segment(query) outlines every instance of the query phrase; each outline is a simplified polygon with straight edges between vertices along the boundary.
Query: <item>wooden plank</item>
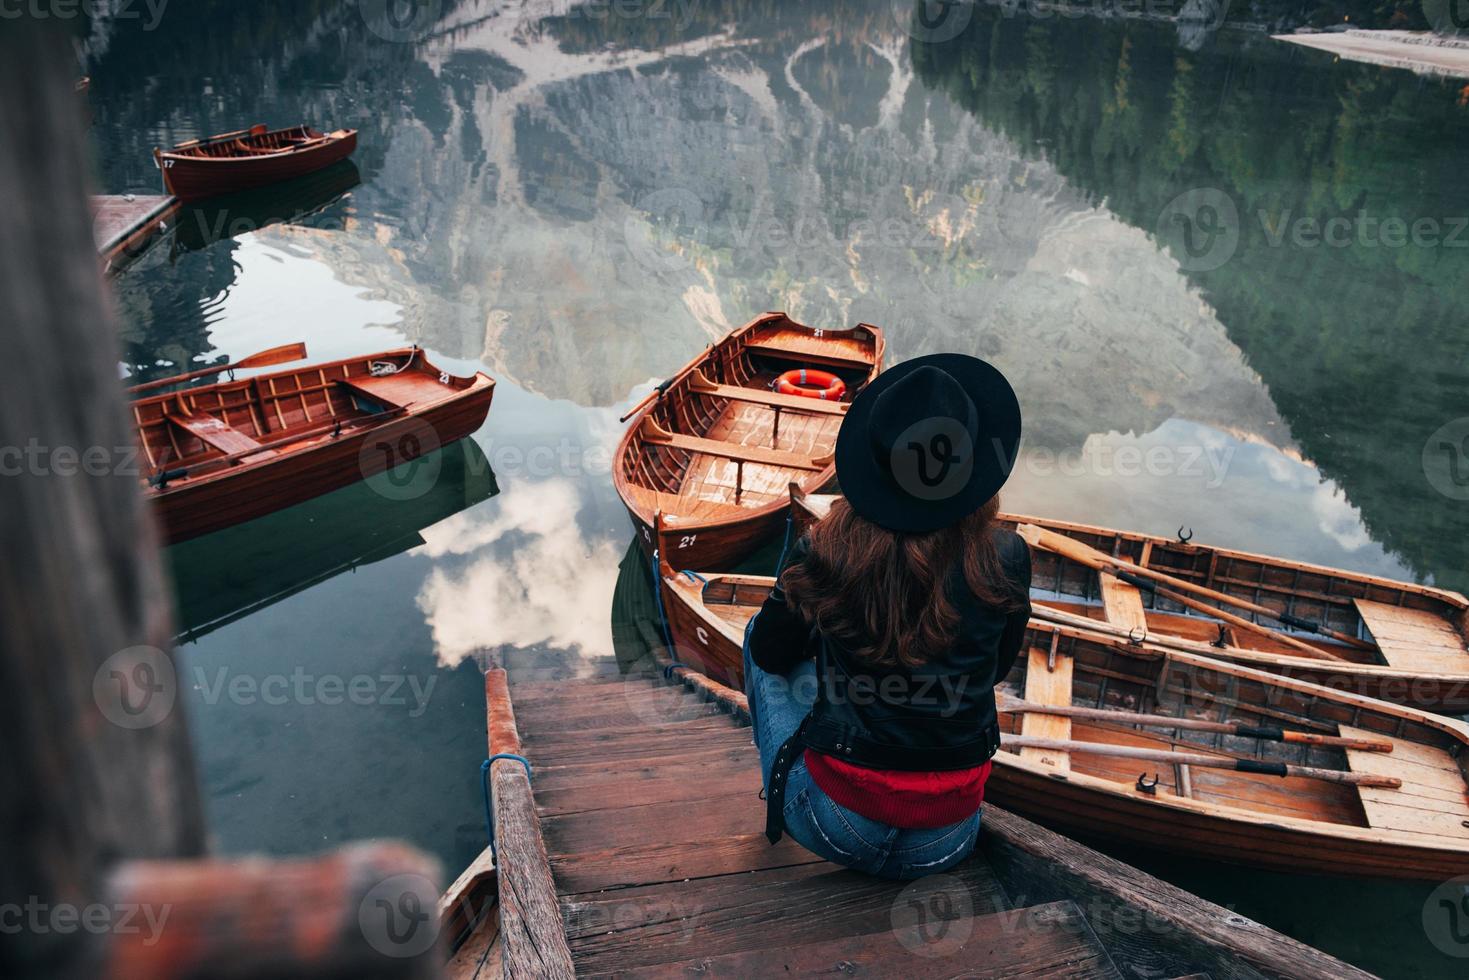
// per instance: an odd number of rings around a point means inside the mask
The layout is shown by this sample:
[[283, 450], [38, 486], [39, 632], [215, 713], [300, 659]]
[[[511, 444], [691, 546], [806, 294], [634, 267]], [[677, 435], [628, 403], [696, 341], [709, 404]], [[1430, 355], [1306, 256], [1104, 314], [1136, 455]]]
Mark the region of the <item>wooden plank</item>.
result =
[[895, 965], [900, 963], [903, 980], [946, 980], [959, 977], [1006, 978], [1116, 978], [1121, 976], [1074, 902], [1064, 901], [1035, 906], [1018, 912], [948, 918], [898, 926], [884, 931], [796, 945], [780, 943], [757, 949], [618, 971], [616, 976], [672, 980], [693, 975], [709, 978], [796, 976], [813, 977], [883, 976], [893, 974]]
[[[1045, 649], [1034, 647], [1029, 650], [1026, 674], [1025, 699], [1038, 704], [1055, 705], [1070, 705], [1072, 701], [1073, 661], [1069, 655], [1056, 652], [1054, 670], [1050, 666], [1051, 654]], [[1021, 735], [1061, 739], [1071, 739], [1072, 719], [1062, 716], [1028, 713], [1022, 717]], [[1067, 752], [1048, 749], [1025, 748], [1020, 751], [1021, 758], [1032, 760], [1053, 768], [1056, 772], [1070, 772], [1071, 761]]]
[[844, 416], [850, 404], [798, 395], [788, 395], [779, 392], [715, 383], [707, 379], [700, 370], [695, 369], [690, 379], [690, 389], [706, 395], [810, 414]]
[[[1405, 781], [1401, 790], [1368, 787], [1357, 787], [1370, 827], [1469, 840], [1469, 793], [1456, 761], [1446, 750], [1393, 738], [1394, 752], [1388, 755], [1347, 749], [1348, 764], [1355, 771], [1394, 775]], [[1344, 725], [1340, 728], [1345, 736], [1362, 730]]]
[[644, 439], [649, 443], [725, 459], [790, 469], [820, 471], [830, 464], [830, 457], [815, 458], [797, 453], [669, 432], [658, 427], [650, 416], [644, 419]]
[[561, 892], [570, 895], [583, 892], [703, 878], [779, 868], [823, 863], [820, 859], [787, 837], [772, 847], [761, 830], [745, 834], [714, 837], [694, 843], [656, 841], [604, 850], [552, 856], [552, 866]]
[[1148, 628], [1146, 613], [1139, 590], [1134, 586], [1119, 579], [1111, 573], [1099, 572], [1102, 598], [1107, 620], [1112, 624], [1129, 632], [1136, 630], [1140, 635], [1146, 633]]
[[[509, 759], [495, 761], [490, 771], [500, 887], [500, 918], [503, 947], [503, 969], [506, 977], [535, 977], [574, 978], [574, 971], [528, 775], [520, 763]], [[490, 755], [522, 752], [504, 670], [494, 669], [486, 672], [485, 683]]]
[[1449, 672], [1469, 670], [1469, 654], [1460, 635], [1443, 619], [1425, 611], [1398, 607], [1362, 599], [1354, 599], [1355, 606], [1388, 664], [1399, 669]]
[[1287, 976], [1304, 980], [1373, 980], [1372, 975], [1126, 864], [996, 807], [986, 805], [980, 848], [1006, 890], [1031, 902], [1074, 900], [1112, 956], [1132, 976], [1172, 977], [1204, 972], [1216, 980], [1256, 980], [1263, 976]]
[[[894, 903], [908, 883], [872, 877], [823, 863], [630, 888], [570, 898], [565, 903], [567, 933], [581, 971], [590, 974], [685, 959], [694, 952], [707, 956], [769, 947], [775, 935], [783, 945], [837, 939], [891, 928]], [[975, 915], [990, 914], [1008, 906], [984, 862], [969, 861], [946, 873], [945, 887], [963, 890]]]
[[228, 455], [232, 454], [247, 453], [252, 450], [261, 449], [258, 457], [275, 455], [274, 450], [264, 449], [258, 441], [214, 416], [204, 412], [196, 411], [188, 415], [166, 413], [169, 422], [183, 429], [202, 441]]

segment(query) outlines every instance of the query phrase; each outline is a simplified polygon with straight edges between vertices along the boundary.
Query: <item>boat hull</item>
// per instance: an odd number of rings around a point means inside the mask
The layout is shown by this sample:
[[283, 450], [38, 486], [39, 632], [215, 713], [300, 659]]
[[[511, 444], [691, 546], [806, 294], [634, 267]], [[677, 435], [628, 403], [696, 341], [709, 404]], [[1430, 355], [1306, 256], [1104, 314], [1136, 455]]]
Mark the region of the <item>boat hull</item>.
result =
[[[985, 799], [1056, 830], [1094, 840], [1116, 842], [1185, 856], [1292, 872], [1433, 881], [1469, 872], [1469, 843], [1433, 845], [1364, 827], [1337, 825], [1313, 826], [1307, 821], [1255, 810], [1242, 817], [1240, 812], [1169, 795], [1161, 788], [1153, 795], [1126, 782], [1046, 768], [1043, 764], [1004, 750], [996, 756]], [[721, 683], [743, 691], [742, 627], [739, 622], [758, 608], [760, 589], [768, 591], [773, 579], [753, 576], [689, 576], [664, 565], [660, 582], [662, 603], [677, 660]], [[1166, 669], [1202, 685], [1201, 689], [1239, 697], [1255, 686], [1271, 692], [1265, 703], [1276, 711], [1295, 704], [1336, 703], [1336, 714], [1379, 732], [1439, 729], [1464, 742], [1464, 726], [1426, 714], [1296, 681], [1274, 681], [1268, 674], [1184, 654], [1137, 654], [1117, 677], [1154, 677], [1166, 660], [1174, 663]], [[744, 612], [738, 616], [713, 614], [702, 598], [712, 588]], [[1052, 626], [1037, 627], [1033, 621], [1029, 644], [1044, 649]], [[1264, 776], [1267, 791], [1288, 794], [1299, 789]], [[1093, 652], [1118, 648], [1117, 641], [1097, 635]], [[1160, 764], [1136, 761], [1137, 773], [1151, 777]]]
[[[1303, 592], [1300, 605], [1313, 604], [1310, 614], [1335, 619], [1333, 625], [1346, 630], [1357, 629], [1357, 620], [1347, 614], [1352, 598], [1364, 598], [1439, 615], [1450, 629], [1462, 620], [1464, 597], [1450, 591], [1249, 553], [1077, 523], [1001, 513], [998, 520], [1009, 528], [1025, 522], [1078, 539], [1094, 548], [1136, 562], [1146, 556], [1171, 573], [1206, 570], [1204, 582], [1252, 599], [1249, 588], [1242, 586], [1239, 571], [1215, 583], [1212, 572], [1240, 568], [1263, 588], [1276, 590], [1272, 601], [1284, 609], [1296, 604], [1289, 589], [1303, 582], [1316, 587]], [[1192, 652], [1367, 697], [1450, 715], [1469, 714], [1469, 656], [1461, 669], [1418, 670], [1393, 664], [1318, 660], [1296, 655], [1283, 644], [1265, 644], [1269, 649], [1246, 649], [1238, 644], [1262, 644], [1260, 638], [1235, 629], [1233, 646], [1213, 647], [1218, 624], [1180, 609], [1163, 610], [1156, 601], [1146, 610], [1149, 632], [1143, 642], [1150, 645], [1172, 640]], [[1032, 551], [1033, 579], [1041, 587], [1064, 583], [1056, 598], [1036, 599], [1037, 609], [1051, 608], [1075, 616], [1089, 617], [1095, 629], [1109, 628], [1104, 606], [1079, 602], [1089, 588], [1090, 572], [1058, 568], [1056, 556], [1043, 551]], [[825, 516], [835, 496], [793, 493], [794, 534], [803, 533]], [[1353, 652], [1339, 644], [1296, 633], [1296, 638], [1318, 642], [1321, 648], [1350, 658]]]
[[[174, 544], [269, 514], [353, 483], [379, 475], [389, 469], [412, 461], [475, 432], [487, 418], [493, 394], [492, 385], [470, 397], [409, 417], [267, 462], [227, 478], [166, 490], [154, 496], [154, 508], [161, 525], [165, 544]], [[385, 451], [372, 451], [380, 445]]]
[[356, 149], [357, 135], [354, 130], [340, 137], [332, 138], [320, 145], [281, 154], [248, 158], [225, 157], [221, 158], [189, 157], [163, 153], [158, 155], [165, 188], [182, 201], [191, 202], [223, 194], [256, 188], [299, 177], [328, 167], [350, 156]]
[[882, 332], [866, 324], [843, 330], [817, 329], [793, 322], [782, 313], [767, 313], [738, 329], [683, 367], [665, 384], [663, 394], [635, 416], [615, 453], [614, 483], [629, 514], [640, 546], [651, 559], [655, 549], [681, 569], [728, 568], [738, 563], [785, 526], [789, 505], [788, 487], [793, 481], [811, 493], [832, 483], [835, 471], [831, 459], [843, 405], [770, 393], [766, 382], [793, 365], [820, 365], [846, 374], [848, 387], [853, 394], [874, 377], [882, 364]]

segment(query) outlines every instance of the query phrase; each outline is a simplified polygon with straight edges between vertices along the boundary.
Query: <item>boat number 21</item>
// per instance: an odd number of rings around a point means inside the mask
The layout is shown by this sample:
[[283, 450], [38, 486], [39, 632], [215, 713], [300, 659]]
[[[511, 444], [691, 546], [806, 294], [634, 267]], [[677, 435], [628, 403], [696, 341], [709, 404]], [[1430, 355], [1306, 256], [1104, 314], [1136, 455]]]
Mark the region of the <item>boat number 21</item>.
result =
[[694, 535], [687, 535], [680, 537], [678, 548], [681, 549], [687, 548], [693, 545], [698, 535]]

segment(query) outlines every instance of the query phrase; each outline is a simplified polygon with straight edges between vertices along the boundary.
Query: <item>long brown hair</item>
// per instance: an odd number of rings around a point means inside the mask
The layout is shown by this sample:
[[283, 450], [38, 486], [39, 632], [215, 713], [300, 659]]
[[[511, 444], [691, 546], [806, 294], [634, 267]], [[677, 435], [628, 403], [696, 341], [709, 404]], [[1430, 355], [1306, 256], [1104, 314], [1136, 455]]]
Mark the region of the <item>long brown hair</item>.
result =
[[932, 532], [914, 534], [889, 531], [856, 514], [843, 497], [835, 501], [828, 516], [811, 530], [809, 555], [786, 569], [781, 579], [790, 607], [860, 660], [875, 665], [921, 666], [951, 646], [961, 625], [961, 616], [946, 588], [954, 569], [961, 565], [967, 586], [983, 604], [1006, 610], [1018, 608], [1024, 600], [1005, 572], [992, 534], [999, 503], [998, 496], [954, 525]]

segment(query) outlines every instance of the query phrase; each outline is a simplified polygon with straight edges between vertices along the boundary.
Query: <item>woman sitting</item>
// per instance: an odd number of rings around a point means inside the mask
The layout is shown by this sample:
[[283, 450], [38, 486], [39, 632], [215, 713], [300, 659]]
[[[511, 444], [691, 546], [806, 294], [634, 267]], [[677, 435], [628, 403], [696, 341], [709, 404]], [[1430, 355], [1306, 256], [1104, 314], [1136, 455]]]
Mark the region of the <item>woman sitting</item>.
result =
[[879, 376], [852, 402], [835, 449], [838, 478], [846, 498], [794, 548], [790, 562], [745, 635], [745, 684], [765, 782], [768, 836], [773, 843], [785, 832], [822, 858], [878, 876], [908, 879], [947, 870], [968, 856], [975, 843], [984, 788], [1000, 738], [993, 690], [1017, 659], [1029, 612], [1030, 561], [1026, 545], [1015, 533], [994, 527], [998, 491], [1013, 467], [1022, 427], [1016, 394], [998, 370], [977, 358], [935, 354], [909, 361]]

